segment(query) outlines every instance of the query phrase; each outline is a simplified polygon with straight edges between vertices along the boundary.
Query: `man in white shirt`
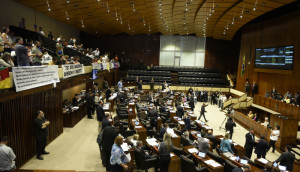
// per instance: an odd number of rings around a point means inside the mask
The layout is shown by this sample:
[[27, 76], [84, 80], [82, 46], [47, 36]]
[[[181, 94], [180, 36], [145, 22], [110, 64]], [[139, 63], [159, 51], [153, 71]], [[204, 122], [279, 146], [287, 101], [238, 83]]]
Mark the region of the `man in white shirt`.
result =
[[97, 47], [95, 51], [92, 52], [94, 52], [96, 57], [99, 57], [100, 53], [99, 48], [98, 49]]
[[42, 27], [39, 27], [39, 32], [38, 33], [44, 36], [45, 36], [45, 34], [42, 29]]
[[278, 139], [278, 138], [280, 134], [280, 126], [275, 126], [275, 128], [276, 129], [272, 130], [270, 137], [269, 149], [272, 147], [273, 148], [272, 153], [274, 153], [275, 149], [275, 144]]
[[16, 156], [11, 148], [7, 146], [8, 142], [8, 138], [9, 137], [5, 136], [1, 138], [0, 145], [0, 171], [8, 171], [12, 169], [16, 169], [15, 163], [14, 159], [15, 161]]

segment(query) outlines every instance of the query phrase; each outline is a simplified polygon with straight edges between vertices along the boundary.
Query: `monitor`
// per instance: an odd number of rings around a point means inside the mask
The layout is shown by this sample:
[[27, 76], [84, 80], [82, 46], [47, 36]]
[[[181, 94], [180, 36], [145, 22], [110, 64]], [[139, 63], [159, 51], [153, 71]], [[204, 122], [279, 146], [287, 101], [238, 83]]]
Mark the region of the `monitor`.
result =
[[97, 79], [97, 69], [93, 69], [92, 74], [92, 78], [93, 80]]
[[294, 48], [294, 46], [281, 46], [281, 47], [261, 48], [257, 48], [255, 54], [255, 68], [273, 69], [292, 70], [293, 68]]

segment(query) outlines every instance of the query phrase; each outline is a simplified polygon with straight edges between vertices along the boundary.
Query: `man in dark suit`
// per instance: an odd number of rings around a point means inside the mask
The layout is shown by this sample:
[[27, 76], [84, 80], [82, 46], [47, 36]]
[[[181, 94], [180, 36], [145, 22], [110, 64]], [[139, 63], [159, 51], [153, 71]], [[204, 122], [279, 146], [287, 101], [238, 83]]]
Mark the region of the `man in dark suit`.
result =
[[110, 116], [108, 112], [107, 114], [106, 112], [105, 117], [102, 121], [102, 126], [101, 130], [103, 130], [106, 126], [110, 126], [110, 121], [109, 123]]
[[103, 102], [104, 101], [100, 100], [99, 104], [96, 109], [97, 116], [98, 126], [98, 131], [99, 133], [102, 125], [102, 121], [105, 117], [105, 113], [103, 109]]
[[159, 134], [159, 138], [162, 139], [163, 139], [163, 137], [168, 127], [168, 124], [166, 123], [164, 123], [160, 130]]
[[192, 94], [189, 93], [189, 105], [192, 111], [194, 111], [195, 106], [194, 99], [192, 95]]
[[253, 151], [253, 147], [255, 147], [255, 146], [257, 142], [258, 141], [255, 141], [254, 129], [250, 128], [252, 129], [249, 129], [249, 134], [248, 132], [245, 136], [246, 138], [245, 147], [244, 145], [245, 151], [245, 156], [249, 158], [250, 159], [251, 159], [252, 151]]
[[150, 103], [154, 103], [155, 99], [153, 94], [151, 91], [150, 93], [147, 97], [147, 102]]
[[180, 117], [181, 119], [184, 114], [184, 111], [182, 106], [181, 105], [180, 103], [176, 108], [176, 116]]
[[182, 135], [181, 137], [183, 137], [181, 138], [186, 140], [186, 143], [187, 141], [189, 145], [193, 145], [194, 147], [198, 147], [197, 143], [190, 139], [189, 131], [185, 131]]
[[234, 122], [232, 117], [229, 117], [225, 125], [226, 132], [227, 131], [229, 131], [230, 135], [230, 139], [232, 139], [232, 137], [234, 130], [233, 128], [236, 127], [236, 123]]
[[107, 126], [103, 131], [102, 139], [100, 144], [103, 149], [103, 157], [104, 163], [106, 166], [106, 171], [111, 171], [110, 166], [110, 159], [112, 146], [114, 143], [115, 138], [118, 136], [118, 132], [120, 124], [117, 122], [113, 124], [115, 125], [113, 126]]
[[189, 94], [193, 94], [193, 89], [190, 87], [188, 91]]
[[266, 152], [268, 151], [269, 147], [268, 142], [264, 140], [264, 136], [260, 136], [260, 139], [256, 145], [255, 152], [253, 153], [257, 154], [257, 158], [265, 158]]
[[256, 93], [257, 93], [258, 89], [257, 85], [254, 81], [252, 87], [252, 96], [253, 98]]
[[155, 127], [157, 130], [157, 123], [158, 113], [155, 107], [150, 107], [150, 109], [147, 115], [147, 119], [148, 117], [150, 119], [150, 123], [151, 127]]
[[183, 132], [187, 130], [190, 130], [191, 128], [191, 122], [189, 121], [191, 121], [189, 116], [185, 115], [184, 115], [183, 119], [185, 124], [185, 127], [180, 131]]
[[147, 148], [147, 146], [144, 146], [142, 141], [138, 140], [136, 144], [136, 148], [141, 151], [141, 152], [144, 156], [146, 160], [147, 159], [157, 158], [157, 154], [155, 154], [151, 155], [150, 152]]
[[293, 148], [289, 145], [287, 145], [286, 148], [286, 152], [282, 153], [279, 158], [275, 161], [276, 163], [280, 162], [280, 165], [285, 166], [287, 171], [293, 171], [293, 166], [295, 158], [295, 154], [291, 153], [292, 149]]
[[199, 120], [200, 120], [202, 115], [207, 123], [209, 121], [207, 120], [206, 119], [205, 114], [206, 110], [205, 112], [205, 107], [208, 106], [208, 104], [207, 106], [204, 102], [201, 107], [200, 115], [198, 119]]
[[92, 92], [91, 90], [87, 96], [86, 104], [87, 106], [87, 114], [89, 119], [93, 119], [92, 114], [94, 110], [93, 108], [94, 106], [94, 97]]
[[208, 130], [206, 135], [204, 137], [208, 139], [213, 143], [212, 148], [213, 150], [217, 145], [218, 143], [215, 135], [213, 135], [213, 131], [212, 130]]
[[243, 164], [241, 168], [237, 167], [232, 170], [232, 172], [250, 172], [251, 171], [251, 167], [249, 165], [245, 164]]
[[248, 79], [245, 84], [245, 91], [247, 94], [248, 96], [250, 92], [250, 85], [248, 81]]
[[142, 90], [142, 81], [141, 79], [138, 83], [138, 90]]
[[79, 100], [78, 102], [79, 98], [78, 94], [75, 94], [75, 96], [72, 100], [72, 106], [78, 106], [79, 102]]
[[106, 91], [106, 102], [108, 102], [110, 95], [111, 97], [111, 93], [112, 93], [110, 88], [109, 87]]

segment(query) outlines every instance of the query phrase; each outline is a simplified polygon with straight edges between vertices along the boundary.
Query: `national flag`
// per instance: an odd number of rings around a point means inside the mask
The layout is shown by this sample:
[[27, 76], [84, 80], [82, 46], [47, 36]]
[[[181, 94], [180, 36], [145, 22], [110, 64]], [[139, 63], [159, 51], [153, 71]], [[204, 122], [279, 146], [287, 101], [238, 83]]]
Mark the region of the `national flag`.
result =
[[7, 67], [0, 67], [0, 89], [5, 89], [10, 88], [11, 84], [9, 74], [9, 68]]
[[243, 63], [242, 68], [241, 75], [242, 77], [245, 72], [245, 64], [246, 66], [245, 61], [245, 54], [243, 58]]

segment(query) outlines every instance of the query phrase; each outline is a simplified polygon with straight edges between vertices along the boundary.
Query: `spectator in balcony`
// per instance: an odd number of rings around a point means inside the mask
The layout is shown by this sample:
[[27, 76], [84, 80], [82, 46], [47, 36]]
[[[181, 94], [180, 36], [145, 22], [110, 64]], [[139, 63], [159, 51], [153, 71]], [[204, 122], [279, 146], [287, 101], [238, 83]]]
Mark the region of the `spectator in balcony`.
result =
[[70, 57], [66, 55], [62, 55], [64, 56], [61, 56], [60, 60], [62, 64], [62, 65], [67, 64], [69, 64], [68, 58]]
[[277, 97], [277, 91], [275, 87], [273, 87], [273, 89], [271, 93], [271, 98], [276, 99]]
[[13, 58], [12, 58], [10, 53], [6, 52], [0, 57], [0, 67], [14, 67]]
[[300, 104], [300, 97], [299, 92], [296, 92], [294, 98], [293, 98], [291, 103], [294, 105], [299, 106]]
[[10, 29], [7, 27], [3, 27], [1, 33], [1, 38], [3, 43], [4, 41], [4, 52], [9, 52], [10, 54], [12, 46], [9, 39], [8, 34], [10, 33]]
[[41, 63], [43, 55], [39, 48], [40, 47], [40, 43], [39, 41], [35, 41], [34, 47], [32, 49], [31, 54], [34, 55], [35, 55], [32, 60], [33, 66], [41, 66], [42, 63]]
[[99, 48], [96, 48], [96, 50], [92, 52], [94, 52], [95, 53], [95, 57], [99, 57], [100, 53]]
[[255, 113], [253, 119], [255, 121], [257, 121], [258, 120], [257, 113]]
[[56, 45], [56, 54], [59, 56], [63, 56], [64, 54], [63, 53], [63, 49], [62, 40], [59, 40], [57, 44]]
[[8, 35], [10, 43], [11, 43], [11, 44], [13, 48], [13, 45], [16, 41], [16, 37], [14, 32], [11, 31], [9, 35]]
[[57, 42], [61, 41], [59, 40], [63, 41], [63, 35], [61, 35], [57, 38]]
[[9, 140], [7, 136], [2, 136], [0, 140], [0, 171], [9, 171], [13, 169], [16, 169], [15, 163], [14, 159], [15, 161], [16, 156], [11, 148], [7, 146]]
[[254, 115], [253, 115], [252, 111], [248, 111], [250, 112], [246, 115], [250, 118], [253, 119]]
[[18, 66], [30, 66], [29, 62], [30, 60], [28, 56], [28, 49], [24, 46], [23, 45], [23, 39], [21, 37], [17, 37], [16, 42], [17, 40], [17, 43], [15, 47], [15, 51], [17, 58], [17, 62]]
[[80, 61], [80, 57], [78, 56], [76, 56], [75, 58], [74, 56], [74, 60], [73, 64], [80, 64], [79, 59]]
[[42, 31], [42, 27], [39, 27], [39, 32], [38, 33], [43, 36], [45, 36], [45, 34], [43, 30]]
[[52, 31], [49, 31], [48, 38], [52, 40], [53, 40], [54, 36], [53, 38]]
[[292, 96], [292, 95], [289, 90], [285, 93], [284, 98], [285, 99], [286, 98], [290, 99]]
[[252, 90], [252, 96], [253, 98], [256, 93], [257, 95], [258, 88], [257, 84], [254, 82], [253, 81]]
[[19, 28], [26, 29], [25, 24], [25, 18], [24, 19], [23, 17], [19, 23]]

